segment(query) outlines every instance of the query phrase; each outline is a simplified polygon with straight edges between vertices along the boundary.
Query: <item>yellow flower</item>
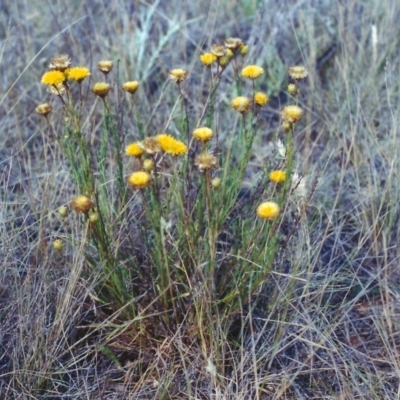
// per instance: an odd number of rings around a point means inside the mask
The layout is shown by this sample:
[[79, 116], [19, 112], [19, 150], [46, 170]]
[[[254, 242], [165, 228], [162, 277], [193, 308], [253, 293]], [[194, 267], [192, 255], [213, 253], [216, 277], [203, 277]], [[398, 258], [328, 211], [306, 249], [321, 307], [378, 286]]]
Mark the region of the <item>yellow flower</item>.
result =
[[276, 171], [272, 171], [269, 176], [270, 180], [276, 183], [281, 183], [285, 181], [286, 179], [286, 172], [281, 170], [274, 170]]
[[187, 152], [187, 146], [182, 142], [174, 138], [170, 135], [166, 134], [161, 134], [157, 136], [158, 141], [163, 151], [167, 153], [171, 154], [175, 156], [188, 153]]
[[64, 54], [55, 57], [50, 61], [49, 68], [53, 70], [57, 70], [63, 72], [68, 68], [71, 66], [71, 59], [69, 55]]
[[73, 199], [71, 203], [71, 207], [77, 212], [86, 213], [92, 208], [93, 204], [93, 203], [90, 198], [86, 195], [80, 195]]
[[221, 184], [221, 178], [217, 177], [216, 177], [212, 179], [211, 184], [214, 189], [219, 189], [219, 188]]
[[107, 60], [101, 60], [103, 61], [99, 61], [97, 65], [99, 70], [105, 75], [107, 75], [113, 68], [113, 61]]
[[255, 65], [251, 65], [242, 69], [241, 74], [243, 77], [248, 78], [254, 80], [261, 76], [264, 72], [263, 68]]
[[194, 163], [198, 168], [201, 171], [209, 170], [216, 166], [217, 162], [217, 158], [209, 152], [207, 151], [203, 153], [202, 153], [195, 158], [195, 162]]
[[231, 105], [232, 108], [237, 111], [243, 114], [244, 113], [248, 110], [251, 104], [250, 100], [246, 97], [244, 97], [240, 96], [232, 100]]
[[287, 89], [288, 93], [292, 96], [297, 96], [298, 94], [298, 90], [296, 85], [292, 83], [290, 84], [289, 84]]
[[102, 98], [103, 98], [107, 95], [111, 88], [110, 84], [103, 82], [98, 82], [93, 86], [92, 91], [94, 94]]
[[257, 209], [257, 216], [262, 219], [272, 220], [273, 219], [279, 216], [280, 210], [280, 209], [279, 205], [274, 202], [270, 202], [268, 201], [260, 204]]
[[204, 127], [199, 127], [193, 131], [193, 137], [197, 140], [201, 142], [208, 142], [213, 137], [214, 133], [210, 128]]
[[151, 182], [151, 176], [149, 173], [142, 171], [138, 171], [133, 173], [128, 177], [128, 181], [129, 185], [136, 189], [142, 189], [148, 186]]
[[283, 121], [291, 124], [295, 123], [299, 121], [303, 115], [304, 112], [299, 106], [295, 105], [291, 105], [284, 107], [284, 108], [281, 113], [281, 118], [282, 116]]
[[74, 80], [80, 83], [87, 77], [91, 75], [91, 74], [88, 68], [84, 67], [74, 67], [70, 69], [69, 69], [67, 74], [68, 80]]
[[65, 206], [60, 206], [58, 210], [58, 211], [59, 216], [63, 219], [66, 218], [66, 217], [68, 213], [68, 208]]
[[306, 68], [303, 66], [294, 66], [289, 68], [289, 74], [292, 79], [299, 80], [306, 78], [308, 76], [308, 72]]
[[267, 95], [266, 94], [261, 92], [258, 92], [254, 94], [254, 103], [262, 107], [267, 104], [269, 99]]
[[154, 168], [154, 164], [153, 160], [149, 159], [145, 159], [143, 163], [143, 167], [144, 171], [149, 172], [151, 172]]
[[51, 105], [47, 103], [43, 103], [38, 105], [35, 110], [38, 114], [46, 117], [52, 110], [52, 106]]
[[56, 86], [64, 82], [66, 78], [63, 72], [57, 70], [53, 70], [47, 72], [43, 74], [41, 81], [43, 84], [51, 86]]
[[222, 67], [226, 67], [229, 63], [231, 59], [231, 58], [227, 56], [223, 56], [223, 57], [218, 58], [218, 64], [222, 66]]
[[143, 155], [144, 151], [137, 142], [134, 142], [127, 146], [125, 150], [127, 156], [139, 157]]
[[122, 87], [125, 91], [131, 94], [134, 94], [137, 90], [139, 86], [139, 82], [137, 81], [127, 81], [129, 82], [125, 82]]
[[247, 45], [241, 44], [239, 48], [240, 50], [241, 55], [244, 57], [246, 54], [247, 56], [248, 50], [249, 50]]
[[162, 149], [160, 144], [157, 138], [155, 137], [147, 137], [142, 141], [138, 142], [138, 145], [143, 149], [145, 153], [151, 155], [161, 152]]
[[180, 83], [185, 80], [188, 72], [182, 69], [171, 69], [169, 73], [169, 78], [175, 82], [178, 83]]
[[55, 241], [54, 239], [53, 246], [54, 250], [59, 251], [61, 251], [63, 248], [63, 244], [62, 240], [58, 239], [56, 239]]
[[209, 66], [217, 60], [217, 56], [211, 53], [204, 53], [204, 54], [200, 56], [200, 60], [204, 65]]

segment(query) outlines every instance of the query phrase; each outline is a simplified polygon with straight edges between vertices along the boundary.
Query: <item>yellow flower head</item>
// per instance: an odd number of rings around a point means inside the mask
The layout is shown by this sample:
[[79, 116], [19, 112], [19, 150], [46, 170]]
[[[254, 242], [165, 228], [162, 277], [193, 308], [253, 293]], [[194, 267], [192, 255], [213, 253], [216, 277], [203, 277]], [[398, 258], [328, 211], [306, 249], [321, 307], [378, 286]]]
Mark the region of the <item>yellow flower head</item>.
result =
[[280, 213], [280, 209], [279, 205], [274, 202], [270, 202], [268, 201], [260, 204], [257, 209], [257, 216], [262, 219], [270, 220], [274, 219], [279, 216]]
[[103, 98], [107, 95], [111, 88], [111, 85], [107, 83], [103, 82], [98, 82], [93, 86], [92, 91], [94, 94], [102, 98]]
[[142, 141], [138, 142], [138, 144], [146, 154], [151, 155], [153, 155], [157, 153], [162, 151], [162, 149], [158, 139], [155, 137], [147, 137]]
[[186, 79], [187, 75], [187, 71], [182, 69], [171, 69], [169, 73], [169, 78], [175, 82], [178, 83], [180, 83]]
[[137, 142], [135, 142], [128, 145], [125, 150], [126, 155], [135, 157], [139, 157], [143, 155], [144, 153], [144, 151]]
[[232, 108], [237, 111], [243, 114], [244, 113], [248, 110], [251, 104], [250, 100], [246, 97], [240, 96], [232, 100], [231, 105]]
[[274, 170], [276, 171], [272, 171], [269, 176], [270, 180], [276, 183], [281, 183], [285, 181], [286, 179], [286, 172], [281, 170]]
[[74, 80], [80, 83], [87, 77], [91, 75], [91, 74], [88, 68], [84, 67], [74, 67], [70, 69], [69, 69], [67, 74], [68, 80]]
[[258, 92], [254, 94], [254, 103], [261, 107], [265, 106], [268, 102], [269, 98], [268, 97], [265, 93], [259, 92]]
[[255, 65], [251, 65], [242, 69], [241, 74], [243, 77], [248, 78], [254, 80], [261, 76], [264, 72], [264, 69], [261, 67]]
[[61, 72], [63, 72], [68, 68], [71, 66], [71, 59], [69, 55], [64, 54], [55, 57], [50, 61], [49, 68], [52, 70], [57, 70]]
[[195, 162], [194, 163], [200, 171], [206, 171], [211, 169], [216, 166], [217, 162], [217, 158], [209, 152], [207, 151], [203, 153], [202, 153], [195, 158]]
[[101, 60], [103, 61], [99, 61], [97, 65], [98, 69], [105, 75], [107, 75], [113, 68], [113, 61], [107, 60]]
[[216, 177], [212, 179], [211, 184], [214, 189], [219, 189], [219, 188], [221, 185], [221, 178], [217, 177]]
[[56, 239], [55, 241], [54, 239], [53, 246], [54, 250], [58, 251], [62, 251], [63, 247], [63, 243], [61, 239]]
[[298, 94], [298, 89], [296, 85], [292, 83], [291, 82], [288, 86], [287, 90], [290, 95], [293, 96], [297, 96]]
[[193, 131], [193, 137], [197, 140], [201, 142], [208, 142], [213, 137], [214, 133], [210, 128], [206, 127], [199, 127]]
[[131, 94], [134, 94], [137, 90], [139, 86], [139, 82], [137, 81], [127, 81], [129, 82], [125, 82], [122, 87], [125, 91]]
[[41, 81], [43, 84], [51, 86], [56, 86], [63, 83], [64, 82], [66, 78], [63, 72], [62, 72], [58, 70], [53, 70], [47, 72], [43, 74]]
[[142, 189], [148, 186], [151, 182], [151, 175], [148, 173], [144, 171], [139, 171], [132, 173], [128, 178], [128, 184], [134, 188], [137, 189]]
[[249, 50], [247, 45], [241, 44], [239, 48], [240, 50], [240, 54], [244, 57], [246, 54], [247, 56], [248, 50]]
[[211, 53], [204, 53], [204, 54], [200, 56], [200, 60], [204, 65], [209, 66], [217, 60], [217, 56]]
[[143, 170], [147, 172], [149, 172], [153, 171], [154, 167], [154, 163], [153, 160], [149, 159], [147, 159], [143, 161]]
[[58, 208], [58, 212], [59, 216], [63, 219], [66, 218], [66, 217], [68, 213], [68, 208], [65, 206], [61, 206]]
[[217, 57], [221, 57], [225, 56], [226, 50], [223, 46], [215, 44], [211, 46], [211, 53], [215, 55]]
[[218, 64], [223, 67], [226, 67], [229, 63], [231, 59], [227, 56], [223, 56], [223, 57], [218, 58]]
[[308, 76], [308, 72], [306, 68], [303, 66], [294, 66], [289, 68], [289, 74], [292, 79], [299, 80], [306, 78]]
[[157, 136], [158, 141], [162, 149], [165, 153], [167, 153], [171, 154], [175, 156], [185, 154], [187, 153], [187, 146], [182, 142], [174, 138], [170, 135], [166, 134], [161, 134]]
[[51, 105], [47, 103], [43, 103], [38, 105], [35, 110], [38, 114], [46, 117], [52, 110], [52, 106]]
[[82, 213], [86, 213], [92, 208], [93, 204], [89, 196], [85, 195], [80, 195], [73, 199], [71, 203], [71, 207], [76, 211]]
[[242, 44], [242, 40], [239, 38], [229, 38], [225, 40], [225, 47], [234, 51], [239, 48]]
[[281, 113], [281, 116], [283, 121], [291, 124], [295, 123], [299, 121], [303, 115], [304, 112], [299, 106], [295, 105], [291, 105], [284, 107], [284, 108]]

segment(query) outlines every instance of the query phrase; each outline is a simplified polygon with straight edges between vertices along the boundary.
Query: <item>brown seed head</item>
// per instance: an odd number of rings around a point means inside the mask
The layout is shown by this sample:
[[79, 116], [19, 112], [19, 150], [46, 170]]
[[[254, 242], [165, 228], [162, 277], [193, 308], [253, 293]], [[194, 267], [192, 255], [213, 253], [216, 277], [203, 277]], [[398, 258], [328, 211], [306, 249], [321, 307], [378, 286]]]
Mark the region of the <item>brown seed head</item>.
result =
[[50, 104], [46, 103], [42, 103], [37, 106], [35, 110], [38, 114], [46, 117], [52, 110], [52, 106]]
[[211, 46], [211, 53], [218, 57], [222, 57], [225, 56], [226, 50], [224, 47], [224, 46], [219, 45], [215, 44]]

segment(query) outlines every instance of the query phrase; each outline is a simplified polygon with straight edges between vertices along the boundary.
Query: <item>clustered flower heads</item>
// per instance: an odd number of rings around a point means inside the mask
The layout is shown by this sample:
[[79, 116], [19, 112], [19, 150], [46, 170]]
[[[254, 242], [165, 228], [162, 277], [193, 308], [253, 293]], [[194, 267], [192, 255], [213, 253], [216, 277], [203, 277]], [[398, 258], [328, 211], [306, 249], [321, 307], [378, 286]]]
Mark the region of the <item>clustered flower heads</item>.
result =
[[217, 61], [220, 66], [224, 68], [228, 65], [230, 61], [235, 55], [239, 53], [243, 56], [247, 54], [248, 48], [247, 46], [243, 44], [241, 38], [227, 38], [224, 43], [224, 45], [214, 44], [211, 47], [210, 51], [200, 55], [200, 61], [205, 65], [209, 67], [215, 62]]

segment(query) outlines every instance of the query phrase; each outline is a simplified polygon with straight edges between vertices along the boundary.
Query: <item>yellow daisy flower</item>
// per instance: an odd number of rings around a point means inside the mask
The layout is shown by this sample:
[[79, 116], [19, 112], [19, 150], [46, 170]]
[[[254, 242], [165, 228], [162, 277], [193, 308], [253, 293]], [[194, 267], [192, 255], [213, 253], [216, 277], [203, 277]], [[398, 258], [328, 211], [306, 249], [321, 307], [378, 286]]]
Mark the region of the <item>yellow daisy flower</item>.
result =
[[213, 137], [214, 133], [210, 128], [204, 127], [199, 127], [193, 131], [193, 137], [197, 140], [201, 142], [208, 142]]
[[137, 81], [127, 81], [129, 82], [125, 82], [122, 87], [125, 91], [131, 94], [134, 94], [137, 90], [139, 86], [139, 82]]
[[281, 170], [274, 170], [276, 171], [272, 171], [269, 175], [270, 180], [276, 183], [281, 183], [285, 181], [286, 179], [286, 172]]
[[204, 53], [204, 54], [200, 56], [200, 60], [204, 65], [209, 66], [217, 60], [217, 56], [211, 53]]
[[178, 83], [180, 83], [186, 79], [187, 75], [187, 71], [182, 69], [171, 69], [169, 73], [169, 78], [175, 82]]
[[157, 136], [157, 139], [163, 151], [167, 153], [171, 154], [175, 156], [185, 154], [187, 153], [187, 146], [182, 142], [174, 138], [170, 135], [166, 134], [161, 134]]
[[255, 65], [251, 65], [242, 69], [241, 74], [243, 77], [248, 78], [254, 80], [261, 76], [264, 72], [264, 69], [261, 67]]
[[240, 96], [232, 100], [231, 105], [232, 108], [237, 111], [243, 114], [244, 113], [248, 110], [251, 104], [250, 100], [246, 97]]
[[298, 122], [301, 118], [303, 116], [304, 112], [299, 106], [295, 105], [291, 105], [284, 107], [284, 108], [281, 113], [281, 118], [282, 116], [283, 121], [292, 124]]
[[274, 202], [267, 201], [260, 204], [257, 209], [257, 216], [262, 219], [270, 220], [274, 219], [279, 216], [280, 212], [280, 208], [279, 205]]
[[98, 82], [93, 86], [92, 91], [94, 94], [102, 98], [103, 98], [107, 95], [111, 88], [111, 85], [107, 83], [103, 82]]
[[268, 96], [264, 93], [260, 92], [258, 92], [254, 94], [254, 103], [261, 107], [265, 106], [268, 102], [269, 100]]
[[53, 70], [47, 72], [43, 74], [41, 81], [44, 84], [50, 86], [56, 86], [64, 82], [66, 78], [63, 72], [57, 70]]
[[135, 157], [139, 157], [143, 155], [144, 153], [144, 151], [137, 142], [135, 142], [128, 145], [125, 150], [126, 155]]
[[88, 68], [84, 67], [74, 67], [70, 69], [69, 68], [67, 75], [68, 80], [74, 80], [80, 83], [87, 77], [91, 75], [91, 74]]
[[148, 186], [151, 182], [151, 175], [148, 173], [144, 171], [139, 171], [132, 173], [128, 178], [128, 184], [134, 188], [137, 189], [142, 189]]

